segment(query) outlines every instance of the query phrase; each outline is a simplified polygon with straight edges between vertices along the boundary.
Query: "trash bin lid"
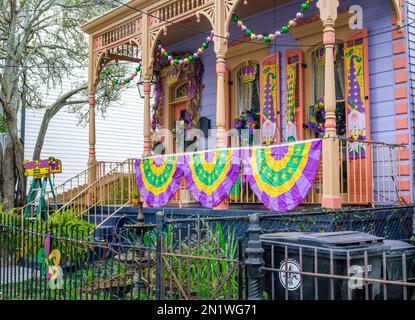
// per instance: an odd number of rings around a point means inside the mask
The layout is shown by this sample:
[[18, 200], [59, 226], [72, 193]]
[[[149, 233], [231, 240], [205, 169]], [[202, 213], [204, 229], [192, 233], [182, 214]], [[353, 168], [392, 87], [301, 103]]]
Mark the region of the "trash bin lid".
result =
[[406, 251], [410, 250], [411, 251], [415, 250], [415, 246], [405, 242], [396, 240], [386, 240], [384, 241], [385, 245], [389, 246], [391, 248], [387, 251]]
[[300, 235], [299, 239], [302, 243], [307, 242], [319, 244], [322, 246], [331, 247], [347, 247], [351, 246], [356, 247], [362, 246], [377, 245], [383, 244], [383, 238], [372, 235], [367, 233], [351, 231], [347, 231], [343, 232], [317, 233]]
[[266, 234], [261, 236], [261, 240], [266, 241], [277, 241], [294, 243], [318, 247], [344, 248], [347, 247], [359, 247], [373, 245], [383, 245], [383, 240], [385, 239], [367, 233], [351, 231], [345, 231], [343, 232], [310, 233], [293, 232]]

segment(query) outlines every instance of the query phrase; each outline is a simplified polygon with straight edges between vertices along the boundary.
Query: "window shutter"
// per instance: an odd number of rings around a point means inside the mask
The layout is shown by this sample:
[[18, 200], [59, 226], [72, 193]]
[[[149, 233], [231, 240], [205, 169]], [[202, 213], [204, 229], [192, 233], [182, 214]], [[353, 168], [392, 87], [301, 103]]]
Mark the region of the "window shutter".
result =
[[304, 103], [303, 94], [304, 90], [303, 75], [303, 52], [300, 50], [287, 50], [286, 55], [286, 137], [287, 141], [295, 141], [304, 139], [304, 132], [303, 128], [304, 118]]
[[260, 64], [260, 75], [259, 79], [260, 83], [260, 103], [261, 107], [260, 109], [261, 119], [260, 123], [261, 131], [261, 144], [269, 145], [276, 142], [281, 143], [281, 123], [280, 100], [280, 53], [278, 52], [263, 59]]
[[[371, 136], [370, 123], [369, 70], [367, 29], [363, 29], [354, 33], [344, 41], [345, 88], [346, 136], [354, 140], [360, 140], [371, 141]], [[348, 202], [360, 204], [373, 202], [372, 183], [373, 166], [372, 159], [371, 148], [360, 143], [347, 141], [345, 146], [347, 149], [347, 166]]]

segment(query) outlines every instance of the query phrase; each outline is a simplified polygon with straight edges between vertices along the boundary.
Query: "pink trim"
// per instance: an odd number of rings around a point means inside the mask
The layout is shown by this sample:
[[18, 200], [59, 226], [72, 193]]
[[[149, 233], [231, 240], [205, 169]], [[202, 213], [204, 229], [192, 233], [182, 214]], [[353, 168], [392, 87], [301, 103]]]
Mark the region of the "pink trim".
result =
[[226, 63], [221, 61], [218, 61], [216, 64], [216, 71], [217, 75], [225, 75], [227, 70], [226, 67]]
[[393, 30], [392, 33], [392, 38], [393, 40], [397, 40], [405, 38], [405, 33], [401, 31], [403, 30], [401, 29], [397, 30]]
[[[297, 110], [296, 115], [296, 119], [295, 123], [297, 134], [297, 140], [299, 141], [304, 140], [304, 130], [303, 126], [304, 120], [304, 71], [302, 67], [303, 61], [303, 51], [299, 50], [287, 50], [285, 59], [286, 67], [287, 71], [288, 61], [290, 57], [297, 56], [299, 57], [299, 68], [298, 76], [299, 94]], [[287, 82], [286, 85], [287, 88]]]
[[405, 201], [405, 203], [410, 204], [411, 202], [411, 196], [409, 194], [405, 194], [405, 195], [400, 194], [399, 196], [401, 196], [399, 197]]
[[281, 88], [281, 77], [280, 56], [280, 52], [278, 52], [270, 55], [263, 59], [260, 63], [260, 78], [259, 76], [260, 84], [260, 123], [261, 141], [260, 140], [261, 146], [263, 142], [262, 129], [263, 116], [264, 96], [264, 86], [262, 77], [264, 66], [272, 65], [276, 64], [276, 69], [278, 78], [277, 80], [276, 99], [275, 104], [276, 102], [276, 108], [277, 112], [276, 117], [277, 124], [275, 137], [277, 143], [281, 143], [282, 114], [281, 109], [281, 98], [280, 94]]
[[408, 114], [408, 102], [405, 102], [401, 103], [397, 103], [395, 106], [395, 114], [398, 115], [404, 114]]
[[410, 191], [411, 189], [410, 184], [410, 180], [408, 179], [404, 179], [406, 180], [399, 180], [398, 183], [398, 190], [401, 191]]
[[144, 139], [144, 145], [143, 143], [144, 149], [149, 149], [151, 148], [151, 144], [150, 140], [146, 139]]
[[406, 134], [397, 134], [396, 137], [396, 143], [398, 144], [402, 144], [409, 145], [409, 134], [405, 133]]
[[395, 71], [394, 74], [394, 80], [395, 84], [406, 83], [407, 83], [408, 79], [406, 70], [401, 70], [399, 71]]
[[402, 69], [406, 68], [407, 64], [407, 60], [405, 56], [403, 57], [395, 57], [393, 61], [394, 70], [401, 69]]
[[135, 31], [138, 33], [142, 31], [142, 19], [141, 17], [137, 19], [136, 18], [135, 25]]
[[326, 128], [336, 128], [336, 123], [335, 119], [326, 119], [325, 124]]
[[408, 128], [408, 119], [406, 118], [395, 119], [396, 130], [407, 130]]
[[324, 32], [323, 35], [323, 44], [326, 45], [334, 45], [335, 43], [335, 32], [331, 31], [327, 32]]
[[229, 208], [229, 201], [230, 200], [226, 199], [225, 200], [221, 202], [218, 206], [214, 207], [213, 210], [228, 210]]
[[406, 99], [408, 97], [407, 88], [408, 87], [399, 87], [394, 89], [394, 95], [395, 99]]
[[402, 176], [410, 176], [411, 174], [411, 167], [409, 163], [405, 164], [399, 164], [398, 171], [399, 175]]
[[149, 26], [152, 27], [158, 24], [159, 22], [159, 12], [160, 11], [156, 10], [152, 12], [151, 13], [149, 19]]
[[398, 159], [401, 160], [410, 160], [410, 150], [407, 148], [403, 148], [405, 149], [400, 148], [398, 151]]
[[93, 44], [93, 49], [96, 50], [101, 48], [102, 46], [102, 35], [101, 35], [99, 36], [98, 36], [94, 39]]
[[148, 82], [144, 82], [144, 91], [145, 93], [149, 93], [151, 90], [151, 84]]
[[406, 46], [405, 42], [401, 41], [403, 42], [393, 43], [393, 53], [394, 55], [403, 54], [406, 52]]
[[342, 202], [340, 196], [336, 197], [333, 196], [323, 195], [322, 200], [322, 207], [332, 209], [338, 209], [342, 207]]
[[95, 106], [96, 105], [96, 101], [95, 97], [90, 97], [89, 100], [89, 105], [91, 106]]

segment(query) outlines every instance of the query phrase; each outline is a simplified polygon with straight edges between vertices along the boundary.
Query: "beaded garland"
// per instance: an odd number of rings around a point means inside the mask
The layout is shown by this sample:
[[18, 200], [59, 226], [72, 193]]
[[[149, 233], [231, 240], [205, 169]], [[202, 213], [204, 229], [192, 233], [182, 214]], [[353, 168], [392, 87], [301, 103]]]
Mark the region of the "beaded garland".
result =
[[104, 72], [106, 79], [110, 81], [115, 85], [117, 84], [122, 85], [128, 84], [130, 82], [136, 77], [141, 70], [141, 64], [140, 64], [134, 68], [134, 69], [130, 76], [125, 78], [115, 78], [105, 63], [103, 63], [101, 64], [101, 68], [100, 70]]
[[209, 46], [209, 45], [213, 40], [213, 30], [210, 35], [206, 38], [206, 41], [202, 43], [202, 46], [198, 48], [198, 49], [195, 53], [191, 54], [188, 56], [183, 58], [173, 57], [162, 45], [160, 40], [157, 40], [156, 44], [158, 49], [163, 57], [167, 59], [169, 61], [170, 65], [180, 65], [178, 66], [186, 65], [193, 62], [194, 60], [199, 58]]
[[283, 26], [280, 30], [277, 30], [273, 33], [265, 34], [255, 34], [252, 29], [248, 28], [238, 16], [235, 12], [232, 17], [232, 21], [236, 23], [241, 29], [245, 34], [247, 36], [252, 40], [256, 40], [263, 41], [267, 43], [281, 37], [283, 34], [288, 33], [290, 28], [295, 26], [298, 22], [302, 20], [304, 16], [304, 12], [310, 8], [310, 5], [313, 0], [307, 0], [303, 3], [302, 3], [299, 11], [293, 19], [289, 20], [288, 24]]

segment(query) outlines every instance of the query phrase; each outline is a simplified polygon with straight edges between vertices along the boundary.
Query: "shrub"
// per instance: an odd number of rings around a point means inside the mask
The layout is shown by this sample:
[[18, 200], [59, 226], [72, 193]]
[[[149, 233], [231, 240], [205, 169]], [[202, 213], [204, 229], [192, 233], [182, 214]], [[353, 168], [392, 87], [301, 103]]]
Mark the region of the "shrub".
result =
[[0, 247], [3, 252], [16, 261], [23, 256], [30, 261], [37, 258], [37, 254], [40, 248], [44, 247], [45, 237], [48, 233], [51, 237], [51, 249], [57, 249], [60, 251], [63, 263], [70, 262], [80, 264], [86, 260], [88, 251], [90, 247], [88, 239], [90, 233], [94, 230], [94, 226], [88, 222], [80, 219], [76, 217], [76, 212], [72, 209], [67, 209], [61, 213], [51, 215], [47, 221], [39, 219], [34, 221], [22, 220], [20, 214], [16, 214], [11, 211], [8, 214], [0, 210]]

